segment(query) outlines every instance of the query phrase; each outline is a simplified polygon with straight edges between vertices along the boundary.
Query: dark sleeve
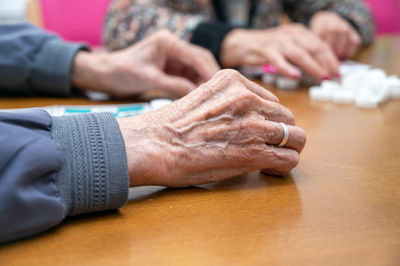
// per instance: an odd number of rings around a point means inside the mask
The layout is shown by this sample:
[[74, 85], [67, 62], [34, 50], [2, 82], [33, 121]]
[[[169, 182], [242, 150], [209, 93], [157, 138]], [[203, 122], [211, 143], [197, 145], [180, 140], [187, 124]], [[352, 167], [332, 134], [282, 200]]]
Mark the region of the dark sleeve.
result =
[[373, 41], [374, 27], [371, 12], [362, 0], [288, 0], [284, 0], [284, 9], [285, 11], [293, 21], [308, 24], [314, 14], [319, 11], [330, 11], [335, 12], [351, 24], [360, 35], [362, 40], [363, 44], [368, 44]]
[[197, 26], [194, 31], [191, 39], [191, 43], [201, 46], [211, 51], [219, 63], [220, 61], [220, 52], [223, 41], [225, 37], [234, 27], [227, 24], [223, 22], [205, 22], [207, 23], [202, 23]]
[[66, 96], [70, 94], [71, 87], [70, 78], [70, 72], [74, 56], [80, 50], [88, 50], [87, 46], [83, 44], [75, 44], [67, 43], [55, 36], [44, 32], [40, 29], [28, 24], [6, 24], [0, 26], [0, 89], [12, 91], [30, 91], [61, 96]]
[[27, 109], [13, 112], [0, 112], [0, 193], [0, 243], [9, 241], [35, 234], [50, 228], [58, 224], [68, 215], [119, 208], [127, 201], [129, 181], [124, 143], [115, 118], [109, 113], [104, 113], [59, 117], [50, 117], [47, 112], [39, 109]]

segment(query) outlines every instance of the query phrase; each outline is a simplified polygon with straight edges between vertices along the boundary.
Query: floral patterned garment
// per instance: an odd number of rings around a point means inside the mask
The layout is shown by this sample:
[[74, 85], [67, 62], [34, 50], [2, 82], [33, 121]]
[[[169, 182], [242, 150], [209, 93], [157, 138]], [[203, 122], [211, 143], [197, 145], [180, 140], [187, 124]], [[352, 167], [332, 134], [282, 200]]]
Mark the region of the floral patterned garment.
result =
[[[219, 21], [228, 13], [230, 2], [238, 2], [238, 0], [167, 0], [113, 0], [109, 8], [105, 23], [104, 34], [104, 41], [108, 49], [115, 50], [124, 48], [163, 28], [167, 28], [178, 36], [189, 41], [194, 31], [200, 24], [208, 22]], [[302, 23], [307, 25], [312, 15], [321, 10], [335, 11], [354, 26], [362, 38], [363, 44], [368, 44], [373, 40], [374, 27], [370, 12], [362, 0], [245, 0], [241, 0], [248, 3], [248, 24], [243, 26], [260, 29], [277, 26], [281, 13], [286, 13], [292, 21]]]

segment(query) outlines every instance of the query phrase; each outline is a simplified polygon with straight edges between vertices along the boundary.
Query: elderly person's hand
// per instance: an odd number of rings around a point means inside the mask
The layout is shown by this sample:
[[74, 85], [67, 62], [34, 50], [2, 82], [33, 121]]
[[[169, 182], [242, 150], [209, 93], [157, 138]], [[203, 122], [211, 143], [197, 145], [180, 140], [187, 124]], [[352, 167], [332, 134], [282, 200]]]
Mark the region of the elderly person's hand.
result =
[[221, 58], [222, 65], [225, 67], [233, 67], [241, 65], [261, 65], [267, 63], [274, 65], [277, 69], [279, 73], [292, 78], [298, 78], [301, 74], [297, 67], [308, 73], [317, 80], [327, 79], [338, 75], [338, 71], [339, 63], [331, 48], [315, 34], [301, 24], [287, 24], [274, 28], [263, 30], [256, 30], [236, 29], [229, 33], [225, 38], [222, 45]]
[[[181, 99], [160, 109], [135, 117], [120, 119], [118, 121], [125, 143], [131, 180], [131, 186], [150, 185], [161, 185], [173, 187], [180, 187], [208, 183], [221, 180], [260, 169], [267, 169], [269, 173], [287, 173], [297, 165], [300, 153], [304, 146], [306, 139], [304, 131], [294, 125], [294, 118], [291, 112], [279, 103], [277, 98], [270, 92], [245, 78], [233, 70], [221, 70], [211, 80]], [[282, 140], [284, 133], [283, 128], [278, 122], [286, 123], [290, 132], [288, 141], [284, 147], [277, 146]]]
[[192, 45], [184, 41], [179, 39], [165, 29], [150, 37], [126, 49], [120, 51], [109, 53], [95, 53], [79, 52], [75, 58], [72, 73], [72, 83], [79, 88], [100, 91], [108, 93], [115, 97], [120, 98], [133, 96], [147, 91], [153, 89], [161, 89], [173, 96], [178, 97], [182, 97], [202, 83], [210, 79], [219, 69], [218, 65], [210, 52], [203, 48]]
[[310, 21], [310, 29], [328, 43], [335, 53], [340, 59], [345, 59], [354, 56], [361, 44], [361, 38], [352, 26], [345, 20], [337, 14], [333, 12], [325, 11], [320, 11], [313, 15]]

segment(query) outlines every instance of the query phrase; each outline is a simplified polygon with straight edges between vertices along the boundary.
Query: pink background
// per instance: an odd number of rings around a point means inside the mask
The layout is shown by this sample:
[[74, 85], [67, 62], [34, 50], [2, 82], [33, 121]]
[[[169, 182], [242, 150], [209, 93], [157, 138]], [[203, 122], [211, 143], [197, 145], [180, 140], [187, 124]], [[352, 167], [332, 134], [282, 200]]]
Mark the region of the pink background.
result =
[[44, 28], [57, 33], [66, 40], [73, 41], [84, 41], [93, 46], [97, 46], [101, 44], [101, 34], [104, 17], [110, 0], [40, 0], [41, 10], [42, 11]]
[[[101, 43], [101, 35], [104, 17], [110, 0], [40, 0], [43, 18], [44, 27], [49, 30], [57, 33], [66, 40], [73, 41], [84, 41], [93, 46], [99, 46]], [[364, 0], [371, 8], [376, 25], [376, 30], [377, 34], [383, 34], [400, 33], [400, 0]]]
[[376, 30], [377, 34], [400, 33], [400, 0], [365, 0], [370, 7], [371, 8], [376, 25]]

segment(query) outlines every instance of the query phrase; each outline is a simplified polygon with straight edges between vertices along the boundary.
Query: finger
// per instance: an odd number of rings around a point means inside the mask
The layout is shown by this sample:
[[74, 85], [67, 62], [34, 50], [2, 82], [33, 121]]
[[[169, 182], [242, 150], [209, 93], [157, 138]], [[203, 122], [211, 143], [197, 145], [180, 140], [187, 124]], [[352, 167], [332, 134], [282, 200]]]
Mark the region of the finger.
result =
[[315, 56], [319, 62], [321, 62], [326, 68], [329, 72], [331, 77], [335, 76], [336, 77], [338, 76], [339, 70], [339, 62], [333, 51], [330, 47], [330, 46], [324, 43], [324, 45], [323, 43], [324, 48], [315, 53]]
[[[246, 134], [257, 137], [257, 141], [264, 143], [268, 145], [273, 145], [278, 146], [284, 140], [285, 132], [283, 126], [279, 123], [262, 119], [262, 116], [250, 113], [245, 119], [243, 125], [242, 123], [243, 128], [247, 128], [249, 130]], [[284, 147], [293, 149], [300, 153], [303, 149], [306, 142], [306, 135], [303, 129], [295, 126], [290, 125], [286, 125], [288, 132], [288, 137], [287, 141], [284, 145]]]
[[157, 82], [157, 86], [162, 89], [163, 89], [168, 93], [173, 96], [178, 97], [182, 97], [189, 93], [196, 88], [195, 84], [189, 80], [185, 78], [177, 76], [168, 75], [164, 73], [159, 73], [159, 78]]
[[323, 29], [319, 24], [312, 24], [311, 26], [310, 24], [310, 29], [311, 31], [322, 39], [324, 38], [324, 34]]
[[[199, 73], [202, 73], [205, 80], [207, 80], [211, 78], [216, 72], [220, 70], [220, 68], [216, 60], [211, 52], [201, 47], [198, 47], [194, 45], [191, 45], [191, 49], [193, 49], [193, 53], [199, 61], [199, 65], [201, 65], [201, 69], [197, 69]], [[204, 60], [199, 60], [202, 59]]]
[[169, 56], [172, 58], [181, 62], [185, 65], [195, 70], [203, 80], [207, 80], [211, 78], [219, 69], [219, 67], [212, 55], [207, 51], [201, 48], [188, 44], [181, 40], [173, 40], [175, 49]]
[[346, 59], [347, 54], [346, 50], [348, 46], [349, 43], [348, 38], [345, 33], [338, 33], [336, 38], [336, 42], [335, 46], [336, 50], [336, 53], [340, 59]]
[[301, 47], [293, 45], [288, 45], [288, 46], [285, 52], [285, 56], [292, 62], [297, 65], [316, 79], [319, 80], [326, 78], [329, 74], [328, 70], [322, 65], [313, 58], [306, 50]]
[[[265, 145], [264, 144], [265, 148], [262, 153], [257, 156], [258, 165], [258, 169], [267, 169], [272, 170], [276, 173], [280, 173], [283, 175], [288, 173], [295, 167], [296, 167], [299, 161], [299, 153], [295, 150], [283, 147], [279, 147], [272, 145]], [[261, 171], [264, 172], [264, 170]]]
[[[269, 145], [279, 145], [282, 141], [284, 137], [284, 130], [281, 124], [271, 121], [264, 121], [263, 124], [266, 134], [265, 143]], [[289, 135], [288, 140], [284, 147], [293, 149], [300, 153], [303, 149], [306, 142], [306, 135], [303, 129], [290, 125], [286, 125], [289, 131]]]
[[335, 53], [335, 38], [334, 34], [333, 34], [330, 32], [327, 33], [323, 35], [325, 36], [323, 38], [325, 41], [329, 46], [334, 53]]
[[294, 117], [292, 113], [289, 109], [278, 103], [270, 101], [260, 98], [256, 98], [255, 100], [247, 110], [248, 111], [253, 111], [260, 115], [266, 120], [277, 122], [281, 122], [286, 124], [289, 125], [295, 125], [295, 121]]
[[265, 88], [250, 80], [244, 77], [243, 76], [243, 81], [248, 90], [249, 90], [257, 95], [262, 98], [266, 100], [278, 103], [279, 101], [279, 99], [271, 92]]
[[323, 41], [318, 37], [313, 34], [309, 34], [307, 31], [308, 38], [303, 38], [303, 36], [296, 38], [296, 42], [300, 44], [303, 48], [307, 50], [310, 55], [321, 65], [322, 65], [327, 72], [329, 77], [335, 76], [338, 71], [339, 63], [332, 49]]
[[268, 58], [272, 65], [274, 65], [279, 73], [284, 76], [296, 79], [300, 77], [301, 76], [301, 72], [293, 65], [287, 61], [281, 51], [275, 50], [269, 50], [271, 51], [267, 52], [266, 57]]
[[356, 31], [352, 30], [350, 32], [350, 41], [351, 45], [347, 55], [349, 57], [353, 57], [357, 51], [360, 46], [361, 42], [361, 39], [359, 35]]
[[201, 47], [198, 47], [198, 49], [201, 49], [205, 54], [205, 59], [210, 63], [208, 64], [212, 66], [211, 72], [213, 74], [210, 76], [212, 76], [218, 71], [221, 69], [213, 54], [208, 50]]

